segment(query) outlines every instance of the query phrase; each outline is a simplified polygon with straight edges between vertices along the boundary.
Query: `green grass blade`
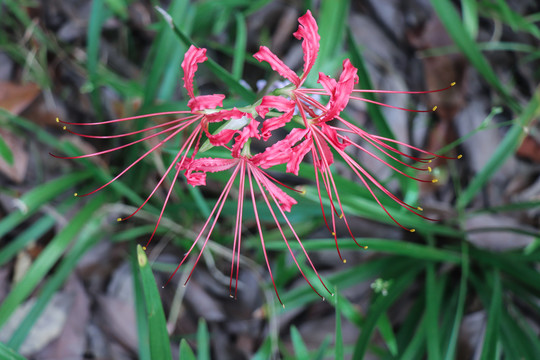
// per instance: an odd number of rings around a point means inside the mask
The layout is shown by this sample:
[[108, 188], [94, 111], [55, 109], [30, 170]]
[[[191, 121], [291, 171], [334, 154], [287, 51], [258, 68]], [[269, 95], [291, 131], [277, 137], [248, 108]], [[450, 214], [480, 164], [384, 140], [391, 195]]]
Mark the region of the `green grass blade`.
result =
[[[335, 360], [342, 360], [344, 357], [343, 340], [341, 324], [341, 304], [339, 300], [340, 296], [336, 296], [335, 297], [335, 315], [336, 319], [335, 332]], [[337, 287], [334, 292], [337, 295], [338, 295]]]
[[191, 348], [185, 339], [182, 339], [180, 344], [179, 353], [179, 360], [196, 360], [196, 358]]
[[496, 75], [491, 66], [476, 45], [474, 41], [463, 25], [460, 17], [454, 6], [450, 0], [430, 0], [433, 7], [439, 18], [453, 40], [467, 58], [476, 69], [499, 93], [504, 99], [507, 104], [516, 112], [520, 112], [521, 107], [518, 103], [500, 81], [499, 77]]
[[462, 210], [469, 204], [477, 193], [481, 190], [484, 185], [505, 162], [506, 159], [514, 154], [526, 134], [526, 129], [530, 124], [540, 113], [540, 88], [538, 88], [527, 106], [521, 114], [516, 120], [514, 125], [510, 129], [482, 170], [475, 176], [468, 186], [462, 193], [457, 202], [457, 207]]
[[236, 13], [235, 17], [236, 21], [236, 38], [234, 52], [232, 71], [232, 74], [235, 79], [238, 80], [242, 79], [244, 64], [246, 56], [247, 36], [247, 28], [245, 18], [242, 13]]
[[[169, 100], [168, 96], [176, 85], [179, 79], [180, 67], [186, 49], [185, 45], [178, 43], [174, 34], [166, 23], [162, 22], [155, 42], [152, 47], [145, 67], [149, 68], [146, 76], [144, 92], [144, 107], [152, 103], [158, 95], [161, 100]], [[184, 31], [188, 31], [186, 18], [188, 13], [188, 1], [182, 0], [171, 1], [168, 12], [174, 21], [182, 24]]]
[[160, 295], [150, 266], [145, 252], [140, 245], [137, 245], [137, 255], [145, 299], [149, 328], [149, 335], [151, 358], [156, 359], [165, 360], [172, 359], [172, 355], [165, 317]]
[[424, 358], [422, 351], [424, 346], [423, 344], [425, 340], [426, 336], [427, 329], [427, 323], [424, 315], [420, 320], [418, 326], [414, 332], [414, 335], [401, 355], [400, 360], [413, 360], [420, 359]]
[[34, 289], [62, 255], [75, 237], [79, 235], [82, 229], [88, 220], [104, 203], [104, 196], [97, 196], [89, 201], [71, 220], [62, 231], [57, 234], [34, 262], [25, 275], [13, 288], [4, 300], [0, 308], [0, 327], [4, 324], [22, 302]]
[[319, 29], [319, 34], [322, 34], [320, 41], [320, 47], [317, 59], [317, 63], [312, 71], [313, 76], [321, 71], [326, 73], [335, 70], [327, 67], [334, 64], [336, 56], [342, 48], [343, 38], [347, 24], [348, 12], [350, 5], [348, 0], [322, 0], [317, 21]]
[[141, 360], [152, 360], [150, 352], [148, 320], [146, 312], [144, 293], [142, 285], [141, 275], [139, 269], [138, 260], [135, 247], [131, 247], [130, 253], [131, 257], [130, 261], [133, 278], [134, 300], [136, 320], [137, 322], [138, 348], [138, 358]]
[[0, 138], [0, 155], [9, 165], [13, 165], [14, 163], [14, 158], [13, 154], [11, 150], [5, 141], [1, 136]]
[[[429, 246], [401, 241], [383, 239], [367, 238], [361, 238], [357, 238], [359, 244], [368, 246], [368, 251], [375, 251], [385, 253], [405, 256], [424, 260], [449, 262], [459, 264], [461, 261], [461, 256], [456, 252], [427, 247]], [[335, 250], [335, 243], [333, 238], [327, 239], [311, 239], [302, 243], [307, 251]], [[340, 249], [346, 250], [353, 250], [364, 251], [360, 248], [350, 239], [342, 239], [338, 239]], [[287, 246], [281, 241], [267, 241], [266, 248], [270, 250], [286, 250]], [[297, 250], [301, 250], [299, 243], [290, 243], [291, 248]]]
[[[41, 217], [30, 225], [16, 237], [4, 246], [0, 252], [0, 266], [1, 266], [11, 260], [16, 254], [27, 246], [27, 244], [38, 239], [53, 227], [57, 220], [51, 215], [46, 215]], [[72, 207], [78, 199], [74, 197], [65, 201], [55, 209], [61, 214], [64, 214], [68, 208]]]
[[463, 240], [461, 250], [462, 257], [461, 266], [461, 276], [459, 290], [458, 306], [456, 312], [447, 349], [445, 353], [444, 360], [451, 360], [455, 359], [455, 354], [457, 350], [457, 346], [460, 327], [464, 312], [465, 302], [467, 295], [467, 288], [469, 269], [469, 259], [468, 255], [469, 251], [468, 243]]
[[20, 355], [6, 345], [0, 342], [0, 358], [6, 360], [27, 360], [26, 358], [21, 355]]
[[491, 303], [488, 312], [488, 318], [484, 337], [484, 341], [482, 349], [481, 360], [488, 360], [496, 358], [498, 341], [500, 318], [501, 318], [502, 300], [502, 291], [500, 277], [498, 271], [493, 271], [493, 287], [491, 297]]
[[13, 211], [0, 222], [0, 237], [4, 236], [8, 232], [35, 213], [42, 205], [48, 202], [72, 186], [91, 176], [86, 172], [79, 172], [64, 176], [37, 187], [22, 195], [19, 201], [20, 205], [18, 209]]
[[94, 108], [97, 112], [100, 119], [101, 117], [101, 103], [97, 86], [97, 76], [99, 60], [99, 47], [101, 36], [102, 25], [108, 17], [110, 12], [104, 5], [103, 0], [94, 0], [92, 2], [87, 34], [87, 68], [90, 88], [91, 90], [91, 100]]
[[429, 359], [437, 360], [441, 358], [440, 350], [439, 327], [439, 314], [440, 306], [437, 282], [435, 272], [435, 267], [433, 263], [429, 263], [426, 267], [426, 324], [427, 328], [431, 329], [426, 333], [427, 351]]
[[295, 326], [293, 325], [290, 329], [291, 335], [291, 339], [293, 346], [294, 350], [295, 358], [300, 359], [308, 359], [309, 357], [309, 353], [307, 348], [299, 332]]
[[[231, 74], [212, 59], [209, 57], [205, 64], [208, 68], [234, 92], [244, 99], [248, 103], [253, 103], [256, 98], [256, 94], [252, 91], [246, 88], [235, 79]], [[155, 7], [167, 22], [184, 45], [188, 47], [192, 45], [197, 46], [175, 23], [171, 16], [160, 7]]]
[[9, 341], [9, 345], [13, 348], [18, 350], [28, 335], [32, 327], [38, 319], [55, 293], [72, 273], [81, 257], [93, 246], [100, 240], [101, 223], [105, 214], [102, 214], [97, 216], [93, 216], [89, 222], [82, 229], [80, 237], [66, 256], [59, 265], [55, 272], [47, 281], [45, 285], [41, 288], [39, 298], [14, 333]]
[[388, 315], [385, 313], [382, 314], [377, 322], [377, 327], [382, 337], [385, 341], [386, 345], [392, 356], [397, 356], [398, 350], [397, 341]]
[[478, 27], [479, 23], [478, 18], [478, 5], [477, 0], [461, 0], [462, 13], [464, 27], [471, 38], [472, 39], [476, 39], [478, 32]]
[[197, 336], [197, 360], [211, 360], [210, 353], [210, 337], [207, 326], [206, 322], [204, 318], [200, 318], [198, 323]]
[[420, 267], [411, 267], [407, 272], [403, 272], [399, 278], [394, 279], [394, 281], [386, 296], [379, 295], [370, 307], [359, 337], [354, 348], [353, 358], [358, 359], [364, 358], [370, 339], [379, 318], [384, 313], [385, 313], [392, 304], [399, 299], [403, 292], [407, 289], [417, 276], [421, 269]]

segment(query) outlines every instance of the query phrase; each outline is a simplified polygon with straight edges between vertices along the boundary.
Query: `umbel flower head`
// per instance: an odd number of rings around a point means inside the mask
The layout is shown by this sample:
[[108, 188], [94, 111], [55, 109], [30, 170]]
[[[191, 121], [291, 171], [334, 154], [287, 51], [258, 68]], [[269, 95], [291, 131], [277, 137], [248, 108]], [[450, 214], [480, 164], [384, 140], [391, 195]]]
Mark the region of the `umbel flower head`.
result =
[[[362, 151], [400, 174], [420, 182], [433, 182], [437, 180], [415, 177], [398, 168], [399, 164], [420, 172], [431, 172], [430, 162], [437, 158], [453, 159], [426, 151], [396, 140], [369, 133], [340, 116], [350, 101], [365, 101], [407, 111], [425, 112], [436, 110], [414, 110], [399, 108], [363, 98], [362, 92], [418, 94], [443, 91], [449, 88], [419, 92], [354, 89], [358, 82], [357, 70], [348, 59], [344, 59], [341, 75], [336, 79], [319, 72], [319, 88], [303, 88], [304, 84], [317, 59], [320, 38], [317, 24], [310, 11], [299, 18], [299, 28], [293, 35], [302, 42], [304, 61], [302, 74], [298, 75], [266, 47], [262, 46], [254, 56], [257, 60], [266, 62], [290, 83], [246, 107], [225, 109], [221, 107], [226, 96], [219, 94], [195, 96], [193, 80], [199, 64], [207, 60], [206, 50], [191, 46], [186, 53], [182, 64], [190, 111], [175, 111], [142, 115], [96, 123], [78, 123], [59, 121], [69, 133], [84, 137], [106, 139], [143, 134], [141, 138], [114, 148], [80, 156], [68, 157], [53, 156], [65, 159], [85, 158], [113, 152], [151, 139], [158, 138], [149, 149], [108, 182], [90, 193], [76, 196], [87, 196], [108, 186], [154, 151], [186, 131], [187, 136], [163, 175], [146, 199], [131, 215], [117, 220], [126, 220], [134, 215], [150, 200], [170, 172], [174, 170], [174, 176], [162, 206], [158, 220], [146, 246], [150, 243], [155, 234], [176, 181], [181, 177], [191, 186], [206, 186], [206, 173], [231, 172], [215, 205], [199, 233], [167, 282], [171, 280], [201, 241], [200, 250], [185, 283], [189, 280], [211, 236], [233, 187], [238, 187], [229, 289], [231, 296], [236, 297], [238, 284], [244, 208], [245, 201], [251, 202], [265, 260], [277, 298], [281, 302], [271, 269], [271, 264], [265, 248], [263, 225], [258, 208], [261, 202], [268, 210], [299, 271], [314, 291], [323, 298], [305, 274], [302, 262], [298, 260], [289, 243], [290, 240], [297, 241], [309, 266], [325, 290], [331, 294], [315, 267], [287, 215], [297, 202], [285, 189], [296, 191], [269, 174], [266, 170], [284, 164], [288, 173], [298, 175], [300, 165], [310, 153], [323, 220], [334, 238], [339, 257], [344, 262], [337, 243], [336, 222], [343, 220], [352, 239], [360, 246], [352, 232], [342, 204], [342, 197], [332, 173], [336, 155], [346, 164], [390, 218], [405, 230], [415, 231], [397, 222], [379, 199], [380, 192], [409, 211], [423, 218], [420, 207], [406, 203], [388, 190], [349, 153], [349, 149]], [[162, 115], [176, 115], [177, 119], [143, 129], [118, 135], [96, 136], [74, 132], [66, 126], [94, 126], [154, 117]], [[273, 131], [283, 127], [288, 123], [294, 124], [287, 135], [257, 154], [252, 154], [250, 145], [254, 138], [264, 143], [273, 137]], [[205, 142], [230, 152], [230, 156], [223, 158], [204, 157]], [[225, 123], [214, 134], [209, 128], [209, 123]], [[351, 140], [351, 134], [362, 139], [371, 149]], [[286, 236], [282, 224], [289, 228], [292, 238]], [[327, 202], [331, 206], [328, 212], [323, 205]], [[421, 154], [416, 157], [408, 152]]]

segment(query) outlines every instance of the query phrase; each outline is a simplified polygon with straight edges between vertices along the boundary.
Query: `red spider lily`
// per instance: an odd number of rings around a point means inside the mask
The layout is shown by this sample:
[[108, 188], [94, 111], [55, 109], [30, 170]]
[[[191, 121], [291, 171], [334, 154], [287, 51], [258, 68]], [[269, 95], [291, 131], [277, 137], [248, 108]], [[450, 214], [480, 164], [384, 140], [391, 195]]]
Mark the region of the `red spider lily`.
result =
[[[316, 21], [309, 11], [299, 19], [299, 28], [293, 35], [302, 42], [304, 57], [303, 73], [299, 76], [263, 45], [254, 56], [258, 61], [264, 61], [292, 83], [263, 98], [244, 111], [236, 108], [220, 109], [225, 96], [220, 94], [195, 96], [193, 81], [198, 65], [206, 60], [206, 50], [190, 46], [181, 65], [184, 71], [184, 84], [190, 99], [188, 103], [190, 111], [175, 111], [136, 116], [97, 123], [70, 123], [57, 120], [65, 125], [95, 126], [165, 115], [179, 115], [177, 119], [144, 129], [117, 135], [99, 136], [86, 135], [67, 130], [82, 137], [107, 139], [128, 136], [153, 131], [150, 135], [115, 148], [80, 156], [59, 158], [70, 159], [83, 158], [109, 153], [160, 136], [159, 141], [111, 180], [90, 193], [76, 196], [87, 196], [109, 185], [154, 151], [187, 129], [192, 129], [162, 177], [145, 201], [130, 215], [118, 221], [129, 219], [149, 201], [174, 167], [175, 173], [153, 232], [146, 245], [150, 243], [156, 232], [178, 176], [183, 172], [189, 185], [205, 186], [207, 172], [233, 171], [209, 216], [193, 243], [167, 282], [169, 282], [203, 238], [200, 251], [186, 281], [190, 279], [214, 229], [233, 186], [238, 181], [238, 195], [229, 287], [230, 295], [236, 298], [239, 272], [244, 200], [250, 197], [266, 263], [277, 297], [282, 305], [273, 277], [265, 246], [263, 232], [256, 202], [256, 196], [264, 201], [299, 271], [314, 291], [320, 296], [306, 276], [292, 250], [278, 218], [279, 213], [291, 231], [312, 269], [325, 289], [331, 294], [319, 275], [286, 214], [296, 202], [282, 187], [295, 191], [263, 171], [276, 165], [286, 164], [286, 171], [298, 175], [300, 163], [309, 152], [312, 159], [320, 206], [325, 224], [334, 237], [338, 255], [343, 262], [336, 235], [336, 218], [342, 218], [354, 242], [360, 246], [352, 233], [343, 209], [341, 197], [330, 167], [334, 162], [334, 152], [347, 164], [390, 218], [405, 230], [414, 231], [400, 224], [379, 200], [376, 189], [381, 191], [400, 206], [421, 217], [429, 219], [418, 212], [421, 208], [406, 203], [390, 192], [347, 152], [347, 148], [359, 149], [402, 175], [421, 182], [436, 182], [409, 175], [398, 167], [402, 165], [418, 171], [432, 172], [427, 164], [436, 158], [450, 159], [389, 138], [370, 134], [340, 116], [350, 100], [359, 100], [406, 111], [425, 112], [436, 110], [413, 110], [396, 107], [361, 97], [364, 92], [381, 93], [421, 94], [443, 91], [449, 88], [416, 92], [354, 89], [358, 81], [357, 70], [347, 58], [343, 63], [343, 68], [338, 80], [319, 72], [318, 82], [322, 88], [306, 88], [302, 87], [317, 58], [320, 38]], [[286, 136], [255, 156], [250, 154], [251, 139], [269, 140], [274, 130], [281, 128], [293, 119], [303, 126], [294, 128]], [[197, 158], [205, 149], [203, 134], [212, 145], [225, 148], [231, 152], [232, 158]], [[209, 123], [231, 120], [215, 134], [209, 132]], [[355, 143], [350, 138], [351, 134], [358, 136], [375, 151]], [[331, 226], [323, 203], [323, 192], [326, 193], [330, 207]], [[259, 133], [260, 123], [253, 118], [257, 114], [265, 120]], [[273, 108], [281, 114], [264, 119]], [[326, 102], [318, 100], [321, 96], [329, 97]], [[237, 278], [233, 296], [233, 277]], [[421, 153], [414, 157], [406, 152]], [[333, 121], [339, 122], [341, 126], [336, 126]], [[407, 152], [398, 149], [406, 147]]]
[[[186, 165], [181, 167], [187, 169], [186, 174], [189, 183], [193, 185], [206, 185], [206, 172], [221, 172], [227, 170], [232, 170], [232, 175], [227, 182], [208, 218], [191, 246], [175, 270], [168, 279], [167, 284], [187, 259], [206, 231], [206, 236], [191, 271], [188, 276], [184, 285], [188, 282], [206, 246], [220, 215], [225, 203], [236, 179], [239, 178], [239, 188], [233, 246], [229, 288], [230, 296], [236, 298], [239, 272], [240, 252], [242, 233], [242, 219], [246, 189], [246, 178], [249, 185], [249, 191], [257, 226], [266, 263], [275, 292], [280, 303], [284, 306], [279, 296], [266, 251], [263, 233], [255, 198], [255, 184], [271, 214], [274, 221], [298, 269], [311, 288], [322, 298], [325, 299], [313, 286], [304, 273], [290, 246], [289, 242], [281, 226], [272, 205], [276, 206], [279, 212], [299, 244], [312, 269], [325, 289], [332, 295], [319, 275], [301, 241], [290, 222], [285, 212], [290, 212], [292, 206], [298, 202], [283, 191], [277, 184], [284, 186], [294, 191], [271, 176], [261, 169], [260, 164], [276, 163], [275, 159], [270, 159], [273, 153], [268, 151], [252, 156], [243, 148], [249, 138], [260, 138], [257, 129], [258, 122], [253, 121], [237, 135], [233, 149], [238, 149], [242, 148], [242, 152], [233, 150], [233, 159], [211, 158], [202, 158], [191, 161]], [[232, 286], [234, 274], [236, 275], [234, 296], [232, 290]]]
[[[436, 182], [436, 179], [426, 180], [408, 175], [377, 154], [350, 140], [347, 134], [356, 134], [388, 158], [398, 163], [419, 171], [431, 171], [430, 167], [418, 167], [404, 162], [400, 157], [405, 157], [415, 162], [426, 164], [437, 158], [452, 158], [435, 154], [398, 141], [370, 134], [340, 117], [340, 112], [344, 110], [350, 100], [359, 100], [406, 111], [421, 112], [435, 111], [436, 107], [431, 110], [414, 110], [397, 107], [360, 97], [356, 95], [364, 92], [381, 93], [421, 94], [448, 90], [454, 83], [447, 88], [429, 91], [405, 91], [355, 90], [354, 87], [358, 82], [357, 70], [347, 58], [343, 63], [343, 70], [338, 81], [320, 72], [318, 82], [322, 85], [322, 89], [301, 88], [316, 59], [319, 48], [318, 28], [315, 20], [309, 11], [299, 19], [299, 30], [294, 34], [297, 39], [303, 39], [304, 61], [303, 74], [299, 77], [264, 45], [254, 56], [257, 60], [268, 62], [274, 70], [290, 81], [292, 85], [277, 91], [280, 96], [265, 96], [256, 110], [261, 117], [265, 117], [271, 107], [280, 111], [282, 115], [268, 119], [264, 122], [262, 131], [264, 139], [271, 136], [271, 131], [283, 126], [293, 118], [295, 112], [299, 113], [305, 129], [290, 133], [282, 144], [281, 150], [286, 151], [286, 146], [291, 146], [292, 155], [287, 164], [287, 171], [298, 175], [299, 165], [307, 153], [311, 152], [314, 165], [316, 183], [324, 221], [334, 237], [339, 258], [344, 262], [337, 243], [336, 226], [335, 220], [336, 216], [343, 219], [350, 234], [356, 244], [360, 246], [351, 231], [343, 209], [339, 193], [330, 170], [330, 165], [334, 162], [332, 150], [338, 153], [366, 187], [375, 200], [393, 221], [404, 229], [413, 232], [415, 230], [404, 227], [392, 216], [380, 201], [373, 189], [373, 185], [401, 206], [420, 217], [430, 219], [418, 213], [422, 208], [406, 203], [390, 192], [344, 150], [350, 146], [358, 148], [399, 173], [412, 179], [423, 182]], [[331, 211], [332, 229], [328, 224], [323, 204], [319, 175], [330, 203]], [[409, 155], [397, 149], [394, 145], [400, 145], [428, 156], [422, 158]], [[309, 95], [330, 96], [328, 101], [325, 105]], [[331, 120], [339, 120], [345, 128], [328, 125]]]
[[128, 136], [160, 129], [160, 130], [130, 143], [106, 150], [79, 156], [66, 157], [51, 155], [58, 158], [67, 159], [76, 159], [90, 157], [104, 154], [119, 150], [162, 135], [166, 136], [107, 183], [88, 193], [82, 195], [75, 193], [75, 196], [83, 197], [94, 193], [104, 188], [114, 182], [151, 153], [161, 147], [170, 140], [179, 135], [186, 129], [192, 128], [185, 142], [177, 152], [174, 158], [159, 181], [145, 201], [131, 214], [124, 218], [118, 218], [118, 221], [127, 220], [136, 214], [150, 199], [161, 185], [176, 164], [176, 172], [169, 188], [154, 230], [146, 245], [150, 243], [156, 232], [178, 176], [183, 164], [190, 161], [187, 154], [193, 149], [192, 159], [196, 155], [200, 146], [202, 134], [205, 133], [212, 145], [220, 145], [228, 142], [236, 132], [234, 130], [226, 129], [215, 135], [209, 133], [208, 127], [209, 123], [251, 116], [235, 108], [228, 110], [215, 110], [220, 107], [225, 96], [220, 94], [194, 96], [193, 79], [199, 63], [206, 61], [206, 49], [201, 49], [191, 46], [186, 53], [182, 65], [184, 73], [184, 85], [190, 98], [188, 105], [192, 111], [175, 111], [155, 113], [93, 123], [75, 123], [56, 120], [64, 125], [89, 126], [102, 125], [167, 115], [182, 115], [177, 119], [136, 131], [115, 135], [98, 136], [81, 134], [73, 131], [64, 126], [64, 129], [71, 133], [82, 137], [91, 138], [108, 139]]

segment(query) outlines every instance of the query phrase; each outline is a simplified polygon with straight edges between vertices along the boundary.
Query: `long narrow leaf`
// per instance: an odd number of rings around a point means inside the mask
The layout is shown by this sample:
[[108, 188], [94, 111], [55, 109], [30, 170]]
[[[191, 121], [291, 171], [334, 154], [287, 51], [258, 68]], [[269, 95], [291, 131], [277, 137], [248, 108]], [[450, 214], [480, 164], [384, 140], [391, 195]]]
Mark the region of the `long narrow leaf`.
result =
[[64, 252], [71, 242], [79, 233], [88, 220], [103, 204], [105, 200], [101, 195], [92, 199], [86, 204], [84, 208], [75, 215], [62, 231], [58, 233], [35, 261], [22, 279], [18, 282], [7, 296], [0, 307], [0, 327], [7, 321], [14, 311], [21, 303], [35, 288]]
[[540, 86], [531, 99], [527, 106], [516, 120], [514, 125], [510, 129], [482, 170], [475, 176], [466, 189], [462, 193], [457, 202], [457, 207], [463, 209], [471, 202], [474, 197], [482, 188], [486, 182], [490, 180], [494, 173], [504, 164], [506, 159], [514, 154], [526, 134], [526, 128], [540, 113]]
[[160, 295], [150, 266], [145, 252], [140, 245], [137, 245], [137, 256], [146, 303], [146, 307], [149, 326], [149, 334], [151, 358], [154, 359], [172, 360], [172, 356], [168, 332], [167, 330], [165, 317]]

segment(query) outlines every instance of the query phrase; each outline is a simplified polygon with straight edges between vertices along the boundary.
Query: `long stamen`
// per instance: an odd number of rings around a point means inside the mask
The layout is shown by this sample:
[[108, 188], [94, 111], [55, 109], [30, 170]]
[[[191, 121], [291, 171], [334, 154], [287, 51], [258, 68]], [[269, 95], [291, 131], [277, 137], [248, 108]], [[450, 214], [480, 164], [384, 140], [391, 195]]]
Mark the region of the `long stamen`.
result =
[[154, 151], [160, 147], [173, 137], [185, 129], [186, 128], [180, 128], [155, 145], [145, 153], [132, 163], [121, 172], [112, 179], [103, 185], [92, 191], [88, 193], [82, 195], [78, 194], [77, 197], [84, 197], [95, 193], [99, 191], [114, 182], [147, 156]]
[[63, 159], [75, 159], [86, 158], [104, 154], [116, 151], [136, 144], [150, 139], [160, 135], [180, 128], [184, 129], [197, 120], [198, 119], [194, 119], [187, 123], [179, 124], [145, 137], [129, 143], [113, 148], [93, 153], [77, 156], [65, 157], [59, 156], [49, 153], [52, 157]]
[[67, 122], [63, 121], [56, 117], [56, 122], [66, 125], [85, 126], [94, 126], [107, 124], [119, 122], [128, 121], [144, 118], [162, 116], [166, 115], [181, 114], [192, 114], [192, 111], [172, 111], [168, 112], [163, 112], [147, 114], [129, 117], [117, 119], [110, 120], [101, 122], [85, 123]]
[[89, 135], [75, 132], [66, 127], [63, 128], [71, 134], [87, 138], [106, 139], [118, 138], [123, 137], [129, 136], [145, 132], [156, 129], [175, 124], [180, 122], [192, 120], [199, 117], [200, 119], [200, 115], [194, 115], [185, 118], [181, 118], [177, 119], [161, 124], [135, 131], [131, 132], [114, 135]]
[[[301, 268], [296, 258], [293, 253], [274, 212], [266, 194], [261, 183], [262, 182], [269, 181], [264, 179], [263, 175], [258, 172], [263, 172], [257, 168], [252, 167], [252, 172], [256, 182], [261, 190], [262, 195], [271, 213], [278, 228], [291, 254], [293, 259], [302, 275], [307, 282], [314, 291], [324, 300], [324, 297], [321, 296], [319, 292], [317, 292], [313, 286], [307, 278]], [[288, 219], [286, 215], [280, 206], [275, 196], [271, 191], [269, 193], [278, 209], [298, 242], [312, 269], [327, 292], [333, 296], [332, 292], [330, 292], [322, 280], [318, 272], [314, 266], [302, 243]]]
[[[204, 243], [203, 248], [207, 241], [214, 228], [224, 203], [227, 197], [238, 172], [239, 166], [236, 166], [231, 177], [226, 184], [224, 189], [220, 195], [206, 221], [199, 233], [197, 237], [177, 267], [170, 276], [164, 285], [165, 286], [168, 284], [189, 256], [192, 251], [202, 236], [208, 225], [214, 216], [217, 210], [216, 218], [211, 227], [208, 234], [207, 238]], [[194, 269], [200, 257], [200, 253], [193, 267]], [[185, 286], [189, 280], [189, 276], [184, 284]]]
[[232, 282], [234, 269], [235, 255], [237, 250], [236, 260], [237, 258], [236, 275], [236, 281], [235, 285], [234, 298], [237, 299], [238, 280], [239, 274], [240, 252], [241, 245], [242, 225], [243, 206], [244, 200], [244, 192], [245, 170], [245, 161], [242, 159], [241, 164], [239, 186], [237, 209], [235, 227], [235, 231], [233, 245], [230, 278], [229, 290], [229, 294], [232, 298], [231, 288], [232, 290]]
[[164, 181], [169, 173], [178, 161], [183, 152], [184, 155], [179, 164], [180, 168], [185, 159], [186, 155], [190, 148], [193, 143], [193, 140], [197, 133], [200, 132], [200, 128], [198, 126], [188, 138], [183, 146], [177, 153], [175, 157], [153, 190], [143, 203], [131, 214], [128, 216], [123, 218], [119, 218], [119, 221], [123, 221], [127, 220], [133, 216], [146, 205], [146, 204], [154, 194]]
[[[356, 245], [364, 249], [367, 249], [367, 246], [360, 245], [357, 241], [350, 227], [342, 205], [338, 190], [330, 170], [330, 165], [327, 159], [323, 155], [322, 159], [324, 162], [324, 166], [328, 169], [327, 173], [328, 179], [328, 189], [332, 189], [337, 201], [341, 214], [337, 215], [344, 220], [345, 224], [350, 235]], [[313, 127], [315, 133], [323, 137], [323, 139], [329, 143], [337, 150], [333, 143], [331, 143], [327, 137], [317, 127]], [[328, 195], [330, 200], [332, 195], [332, 190], [326, 190]], [[337, 236], [334, 229], [333, 235], [334, 234], [336, 244], [336, 248], [338, 246], [337, 241]], [[320, 141], [316, 135], [312, 137], [318, 142], [320, 147]], [[345, 263], [347, 261], [340, 256], [341, 260]], [[334, 226], [335, 228], [335, 221]], [[339, 248], [338, 253], [339, 255]]]
[[374, 104], [394, 109], [418, 113], [426, 113], [435, 111], [437, 109], [437, 105], [430, 110], [422, 110], [405, 108], [391, 105], [387, 104], [377, 101], [365, 98], [353, 96], [350, 96], [350, 99], [355, 100], [357, 100]]
[[265, 260], [270, 276], [274, 289], [276, 295], [282, 307], [285, 307], [283, 303], [280, 298], [273, 276], [268, 257], [265, 245], [262, 229], [260, 222], [254, 193], [253, 184], [251, 173], [251, 170], [249, 170], [248, 173], [249, 182], [252, 202], [254, 211], [255, 218], [259, 234], [262, 248]]

